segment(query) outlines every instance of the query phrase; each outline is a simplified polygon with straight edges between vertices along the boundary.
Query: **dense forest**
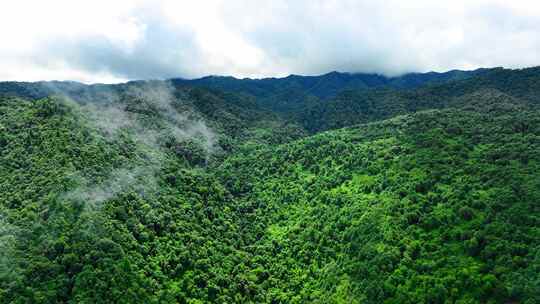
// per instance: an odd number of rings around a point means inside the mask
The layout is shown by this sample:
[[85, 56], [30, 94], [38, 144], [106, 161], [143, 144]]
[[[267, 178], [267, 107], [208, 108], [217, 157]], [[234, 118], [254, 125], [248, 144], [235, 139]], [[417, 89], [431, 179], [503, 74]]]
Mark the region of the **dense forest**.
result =
[[195, 80], [137, 81], [114, 85], [88, 85], [72, 82], [0, 82], [0, 303], [528, 303], [540, 303], [540, 68], [513, 70], [497, 68], [443, 73], [412, 74], [391, 78], [378, 75], [332, 73], [320, 76], [293, 76], [261, 80], [209, 77]]

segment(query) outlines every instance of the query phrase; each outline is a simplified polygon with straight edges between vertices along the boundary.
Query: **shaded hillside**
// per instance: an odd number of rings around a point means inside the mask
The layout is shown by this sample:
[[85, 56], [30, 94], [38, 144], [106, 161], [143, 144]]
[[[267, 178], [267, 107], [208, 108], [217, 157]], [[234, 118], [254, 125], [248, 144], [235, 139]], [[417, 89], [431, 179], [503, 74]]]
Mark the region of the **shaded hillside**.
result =
[[313, 102], [291, 115], [309, 131], [314, 132], [331, 129], [388, 118], [397, 115], [429, 109], [436, 109], [459, 106], [469, 100], [473, 100], [478, 103], [489, 103], [494, 99], [511, 99], [515, 102], [532, 107], [540, 106], [540, 68], [529, 68], [520, 70], [494, 69], [486, 71], [480, 75], [463, 80], [427, 85], [411, 90], [394, 90], [390, 89], [374, 90], [351, 90], [343, 92], [331, 100]]
[[380, 120], [404, 114], [430, 109], [439, 109], [462, 106], [469, 103], [482, 104], [488, 104], [499, 101], [505, 101], [525, 107], [533, 107], [529, 102], [508, 95], [496, 89], [482, 89], [461, 95], [456, 93], [455, 97], [439, 96], [423, 92], [399, 92], [392, 90], [358, 91], [349, 91], [342, 93], [337, 97], [326, 102], [320, 102], [303, 109], [292, 117], [311, 132], [318, 132], [332, 129], [336, 129], [357, 124]]
[[[14, 82], [0, 82], [0, 95], [36, 99], [58, 94], [66, 95], [81, 102], [105, 102], [113, 96], [122, 95], [131, 88], [150, 83], [161, 85], [169, 85], [179, 92], [191, 92], [187, 98], [196, 100], [195, 105], [201, 113], [213, 113], [212, 121], [218, 119], [233, 125], [243, 125], [246, 120], [259, 121], [263, 116], [276, 121], [275, 113], [294, 123], [299, 123], [311, 132], [336, 128], [420, 110], [448, 106], [448, 99], [488, 88], [497, 89], [520, 98], [534, 99], [537, 91], [535, 85], [538, 78], [537, 68], [523, 70], [481, 69], [473, 71], [462, 71], [456, 70], [443, 73], [414, 73], [390, 78], [374, 74], [354, 74], [333, 72], [319, 76], [303, 76], [293, 75], [283, 78], [247, 79], [211, 76], [193, 80], [173, 79], [169, 81], [135, 81], [124, 84], [110, 85], [86, 85], [74, 82], [38, 82], [34, 83]], [[225, 110], [229, 115], [222, 115]]]
[[121, 84], [109, 85], [102, 84], [86, 85], [75, 82], [67, 82], [54, 81], [33, 83], [19, 82], [0, 82], [0, 96], [15, 97], [26, 99], [39, 99], [51, 96], [65, 97], [83, 105], [96, 105], [106, 107], [112, 105], [120, 105], [125, 106], [142, 94], [147, 95], [154, 99], [171, 99], [174, 109], [204, 121], [213, 129], [226, 136], [220, 138], [222, 147], [229, 150], [249, 139], [278, 143], [304, 136], [304, 130], [293, 122], [287, 122], [276, 114], [260, 106], [252, 96], [230, 92], [190, 86], [174, 86], [170, 81], [135, 81]]

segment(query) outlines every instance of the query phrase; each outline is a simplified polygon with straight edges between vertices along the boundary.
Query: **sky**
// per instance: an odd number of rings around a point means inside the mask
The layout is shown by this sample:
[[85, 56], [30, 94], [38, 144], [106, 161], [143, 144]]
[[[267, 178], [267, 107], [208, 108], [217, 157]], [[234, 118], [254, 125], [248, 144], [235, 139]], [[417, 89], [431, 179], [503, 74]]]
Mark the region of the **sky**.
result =
[[510, 69], [540, 65], [540, 2], [533, 0], [389, 0], [385, 1], [343, 0], [151, 0], [92, 0], [16, 0], [0, 0], [0, 81], [72, 80], [88, 83], [112, 83], [138, 79], [195, 78], [207, 75], [230, 75], [241, 78], [282, 77], [290, 74], [315, 75], [332, 71], [376, 73], [393, 76], [405, 73], [502, 66]]

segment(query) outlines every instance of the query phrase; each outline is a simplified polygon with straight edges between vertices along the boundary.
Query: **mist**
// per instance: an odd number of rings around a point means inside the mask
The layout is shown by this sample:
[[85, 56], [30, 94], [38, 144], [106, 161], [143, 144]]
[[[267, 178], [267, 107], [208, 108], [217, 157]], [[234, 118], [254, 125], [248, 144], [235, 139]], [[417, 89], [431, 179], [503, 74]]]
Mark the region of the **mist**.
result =
[[[121, 142], [123, 136], [128, 136], [136, 145], [141, 159], [135, 164], [130, 162], [112, 170], [104, 181], [96, 184], [81, 172], [74, 172], [71, 178], [78, 186], [61, 196], [62, 200], [83, 203], [88, 212], [98, 211], [103, 203], [124, 192], [134, 191], [144, 196], [156, 189], [158, 175], [169, 152], [164, 145], [166, 141], [172, 139], [179, 144], [194, 143], [203, 150], [206, 167], [214, 154], [220, 151], [216, 132], [206, 124], [203, 117], [194, 109], [188, 106], [189, 102], [187, 95], [177, 91], [168, 81], [141, 81], [125, 84], [116, 90], [110, 88], [106, 89], [86, 88], [82, 91], [68, 91], [59, 83], [50, 82], [44, 83], [48, 89], [75, 110], [85, 120], [89, 127], [95, 129], [108, 143]], [[159, 116], [158, 125], [147, 122]], [[178, 105], [182, 106], [182, 111], [178, 110]]]
[[20, 270], [18, 267], [18, 259], [21, 257], [16, 247], [18, 240], [20, 231], [16, 226], [9, 223], [4, 216], [0, 212], [0, 281], [7, 280], [12, 280], [16, 279], [19, 275]]

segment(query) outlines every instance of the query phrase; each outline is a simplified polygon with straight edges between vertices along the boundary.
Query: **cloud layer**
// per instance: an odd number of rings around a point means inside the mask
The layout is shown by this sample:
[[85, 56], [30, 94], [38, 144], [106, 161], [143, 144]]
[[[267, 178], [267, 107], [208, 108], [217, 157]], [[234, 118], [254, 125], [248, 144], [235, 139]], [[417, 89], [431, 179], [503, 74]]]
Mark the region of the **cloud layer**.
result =
[[250, 1], [246, 0], [156, 1], [145, 0], [123, 1], [77, 1], [61, 0], [41, 1], [21, 0], [4, 2], [0, 14], [0, 80], [34, 80], [67, 79], [88, 82], [117, 82], [122, 80], [180, 77], [192, 78], [212, 74], [223, 74], [244, 77], [284, 76], [290, 74], [317, 74], [335, 70], [353, 72], [374, 72], [391, 75], [414, 71], [445, 70], [456, 68], [467, 69], [492, 66], [521, 67], [540, 65], [540, 5], [536, 1], [474, 0], [431, 1], [419, 0], [403, 1], [325, 0], [272, 0]]

